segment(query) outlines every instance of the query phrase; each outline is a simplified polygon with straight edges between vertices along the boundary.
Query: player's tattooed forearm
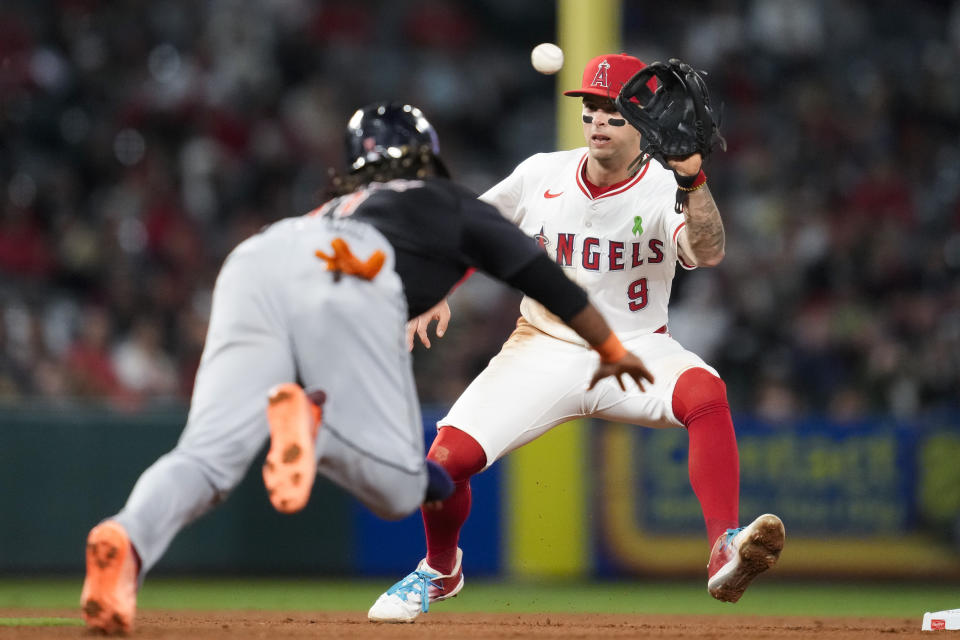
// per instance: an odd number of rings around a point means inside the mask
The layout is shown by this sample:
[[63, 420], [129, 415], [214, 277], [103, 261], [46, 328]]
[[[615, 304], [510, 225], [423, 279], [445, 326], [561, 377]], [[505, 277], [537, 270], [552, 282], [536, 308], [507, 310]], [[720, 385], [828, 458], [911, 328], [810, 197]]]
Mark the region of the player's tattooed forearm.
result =
[[692, 250], [698, 261], [707, 260], [723, 253], [725, 240], [725, 235], [721, 218], [716, 204], [707, 186], [697, 192], [691, 193], [685, 209], [687, 223], [686, 232]]

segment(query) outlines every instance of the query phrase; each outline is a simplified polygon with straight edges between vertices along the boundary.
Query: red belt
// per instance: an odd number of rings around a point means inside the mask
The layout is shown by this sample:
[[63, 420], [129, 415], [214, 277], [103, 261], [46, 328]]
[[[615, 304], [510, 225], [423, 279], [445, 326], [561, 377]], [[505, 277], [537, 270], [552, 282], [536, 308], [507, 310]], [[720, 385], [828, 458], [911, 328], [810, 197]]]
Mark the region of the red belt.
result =
[[654, 331], [654, 333], [662, 334], [666, 334], [667, 332], [667, 325], [665, 325], [661, 327]]

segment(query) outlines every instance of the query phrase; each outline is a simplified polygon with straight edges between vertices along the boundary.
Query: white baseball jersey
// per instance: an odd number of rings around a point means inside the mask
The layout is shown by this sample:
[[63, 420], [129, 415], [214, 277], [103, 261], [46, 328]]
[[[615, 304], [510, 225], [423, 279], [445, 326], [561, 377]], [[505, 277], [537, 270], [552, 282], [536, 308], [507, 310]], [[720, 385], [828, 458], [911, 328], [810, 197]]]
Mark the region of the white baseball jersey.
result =
[[685, 218], [674, 211], [676, 184], [673, 174], [655, 162], [650, 162], [633, 178], [593, 199], [582, 177], [587, 154], [586, 148], [534, 155], [519, 165], [512, 174], [481, 196], [541, 244], [573, 281], [581, 285], [628, 350], [640, 356], [656, 380], [642, 391], [629, 381], [625, 392], [612, 377], [600, 381], [591, 391], [586, 388], [600, 358], [573, 331], [534, 300], [525, 297], [521, 304], [522, 320], [498, 354], [472, 382], [436, 426], [453, 426], [472, 436], [484, 450], [488, 466], [507, 453], [527, 443], [558, 425], [582, 415], [652, 427], [682, 427], [673, 411], [672, 398], [675, 382], [685, 370], [699, 366], [716, 376], [716, 371], [661, 330], [667, 323], [667, 308], [677, 261], [687, 268], [678, 254], [677, 237]]
[[[538, 154], [522, 162], [512, 174], [479, 197], [494, 205], [528, 235], [533, 237], [573, 280], [587, 291], [591, 300], [622, 340], [657, 331], [667, 324], [667, 312], [676, 262], [689, 269], [678, 254], [677, 235], [685, 223], [683, 215], [674, 212], [676, 181], [672, 173], [655, 162], [650, 162], [635, 176], [624, 184], [593, 199], [583, 179], [583, 169], [588, 157], [586, 148]], [[583, 344], [582, 338], [532, 298], [524, 297], [520, 312], [535, 327], [557, 338]]]

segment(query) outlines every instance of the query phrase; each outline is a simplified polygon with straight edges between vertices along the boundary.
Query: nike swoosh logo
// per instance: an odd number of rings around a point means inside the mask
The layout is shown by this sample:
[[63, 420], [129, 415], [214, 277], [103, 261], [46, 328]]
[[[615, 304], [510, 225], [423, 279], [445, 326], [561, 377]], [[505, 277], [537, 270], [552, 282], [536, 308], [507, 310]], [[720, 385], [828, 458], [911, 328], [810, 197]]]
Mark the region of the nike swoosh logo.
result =
[[548, 199], [553, 198], [555, 198], [563, 194], [563, 192], [553, 193], [551, 193], [549, 189], [548, 189], [544, 192], [543, 197]]

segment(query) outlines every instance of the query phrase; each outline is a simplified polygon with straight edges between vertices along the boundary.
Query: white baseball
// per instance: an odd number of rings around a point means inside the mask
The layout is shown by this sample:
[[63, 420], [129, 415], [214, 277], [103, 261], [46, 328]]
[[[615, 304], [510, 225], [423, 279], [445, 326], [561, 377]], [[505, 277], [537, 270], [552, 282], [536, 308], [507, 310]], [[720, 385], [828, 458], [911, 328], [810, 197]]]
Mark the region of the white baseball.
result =
[[549, 75], [557, 73], [563, 67], [564, 56], [563, 51], [556, 45], [552, 43], [542, 43], [533, 48], [531, 55], [531, 62], [534, 68], [540, 73]]

